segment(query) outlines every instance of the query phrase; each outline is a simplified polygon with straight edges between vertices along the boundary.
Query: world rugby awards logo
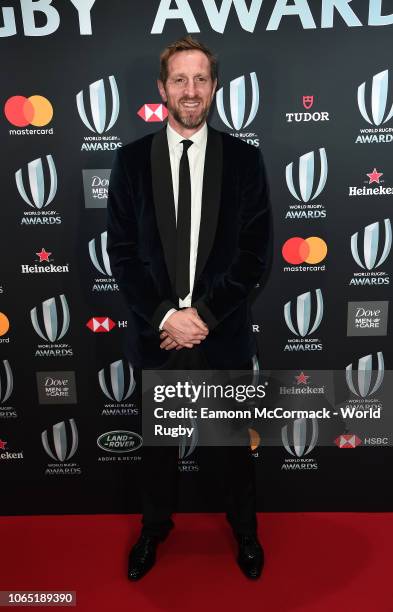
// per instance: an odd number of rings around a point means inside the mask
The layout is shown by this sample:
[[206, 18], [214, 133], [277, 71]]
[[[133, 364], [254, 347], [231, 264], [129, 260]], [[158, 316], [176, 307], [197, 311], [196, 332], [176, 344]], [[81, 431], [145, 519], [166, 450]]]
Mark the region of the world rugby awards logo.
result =
[[326, 152], [324, 148], [319, 148], [318, 163], [319, 161], [319, 179], [316, 175], [316, 156], [314, 151], [306, 153], [299, 157], [297, 164], [298, 168], [298, 180], [296, 186], [294, 180], [294, 163], [292, 162], [286, 166], [286, 181], [288, 189], [293, 197], [303, 204], [291, 204], [285, 216], [286, 219], [313, 219], [326, 218], [326, 210], [324, 205], [320, 203], [310, 203], [320, 195], [324, 188], [327, 180], [328, 166]]
[[[384, 378], [384, 361], [382, 352], [377, 352], [377, 369], [374, 373], [372, 364], [373, 362], [373, 358], [372, 354], [362, 357], [358, 360], [357, 377], [356, 383], [354, 380], [354, 375], [352, 362], [346, 368], [346, 380], [349, 390], [358, 397], [367, 398], [375, 394], [381, 386]], [[374, 383], [372, 380], [374, 377]]]
[[95, 292], [118, 291], [118, 286], [115, 280], [112, 276], [110, 262], [107, 251], [107, 231], [101, 233], [98, 239], [94, 238], [88, 242], [88, 247], [90, 259], [97, 271], [101, 273], [104, 278], [96, 278], [91, 291]]
[[4, 383], [2, 383], [2, 379], [0, 379], [0, 403], [5, 404], [10, 397], [12, 393], [13, 389], [13, 377], [11, 368], [7, 359], [2, 361], [4, 373]]
[[281, 468], [287, 470], [304, 469], [317, 469], [317, 465], [315, 461], [311, 460], [301, 459], [307, 456], [315, 448], [318, 437], [318, 422], [316, 418], [309, 419], [301, 418], [295, 420], [291, 426], [285, 425], [281, 430], [282, 441], [287, 452], [296, 459], [286, 459]]
[[[364, 81], [358, 88], [357, 97], [359, 110], [364, 120], [375, 128], [364, 130], [360, 130], [361, 134], [356, 139], [355, 143], [386, 143], [393, 141], [393, 135], [390, 133], [386, 133], [386, 129], [379, 127], [389, 121], [393, 115], [393, 103], [389, 111], [388, 100], [393, 97], [388, 95], [389, 91], [388, 82], [390, 77], [387, 69], [373, 76], [370, 88]], [[366, 88], [369, 92], [366, 101]]]
[[[284, 348], [285, 351], [311, 351], [322, 350], [322, 344], [317, 338], [304, 338], [307, 336], [311, 336], [318, 328], [322, 320], [324, 307], [322, 293], [320, 289], [316, 289], [314, 301], [316, 305], [313, 305], [312, 295], [310, 291], [297, 296], [296, 301], [295, 312], [296, 318], [292, 317], [293, 306], [290, 300], [284, 306], [284, 317], [286, 324], [290, 330], [297, 338], [288, 339], [288, 341]], [[312, 311], [315, 310], [315, 314], [312, 319]]]
[[[35, 307], [31, 309], [30, 314], [33, 327], [35, 331], [47, 344], [38, 346], [38, 350], [36, 352], [36, 356], [48, 357], [67, 356], [72, 356], [72, 350], [67, 344], [58, 344], [66, 334], [69, 328], [70, 320], [70, 315], [67, 301], [65, 295], [61, 294], [58, 298], [58, 302], [56, 302], [56, 298], [52, 297], [42, 302], [40, 309]], [[61, 319], [61, 326], [59, 321]]]
[[20, 196], [33, 211], [26, 211], [21, 221], [21, 225], [45, 224], [45, 225], [61, 223], [61, 219], [54, 210], [47, 211], [43, 210], [50, 205], [56, 195], [58, 183], [56, 168], [53, 159], [51, 155], [45, 155], [46, 162], [44, 171], [44, 165], [42, 157], [31, 161], [27, 165], [27, 181], [28, 187], [26, 190], [22, 169], [18, 169], [15, 174], [16, 185]]
[[383, 271], [376, 271], [385, 261], [389, 255], [392, 244], [392, 231], [390, 219], [384, 219], [384, 242], [382, 247], [380, 237], [380, 222], [375, 222], [365, 227], [363, 233], [363, 247], [361, 252], [359, 252], [359, 232], [354, 233], [351, 237], [351, 251], [353, 258], [359, 267], [366, 271], [355, 273], [349, 283], [351, 285], [362, 285], [375, 286], [390, 283], [389, 275]]
[[46, 475], [63, 475], [80, 474], [82, 470], [74, 463], [68, 463], [76, 453], [78, 446], [78, 433], [75, 420], [71, 418], [68, 422], [62, 421], [53, 425], [52, 430], [44, 430], [41, 435], [41, 439], [43, 447], [48, 456], [57, 464], [49, 464], [45, 472]]
[[107, 138], [101, 135], [111, 130], [118, 118], [120, 106], [119, 94], [115, 78], [112, 74], [108, 78], [112, 104], [110, 119], [108, 121], [107, 100], [104, 79], [100, 79], [94, 82], [89, 85], [89, 95], [90, 107], [89, 111], [90, 119], [88, 117], [85, 106], [84, 93], [82, 89], [76, 96], [77, 108], [81, 119], [86, 127], [92, 132], [99, 136], [91, 138], [86, 138], [81, 148], [82, 151], [93, 150], [113, 150], [121, 146], [118, 137]]
[[224, 124], [231, 130], [235, 130], [234, 134], [247, 142], [259, 147], [259, 138], [256, 133], [248, 132], [240, 132], [251, 124], [255, 117], [259, 107], [259, 87], [257, 77], [255, 71], [249, 74], [251, 86], [251, 101], [249, 105], [249, 111], [246, 119], [246, 83], [244, 75], [243, 75], [232, 80], [229, 85], [229, 98], [230, 120], [225, 109], [224, 96], [225, 90], [222, 86], [216, 93], [216, 104], [219, 115]]
[[[129, 363], [125, 366], [122, 360], [118, 360], [109, 364], [109, 372], [106, 373], [104, 368], [98, 372], [98, 377], [100, 388], [107, 398], [113, 402], [121, 403], [128, 399], [134, 391], [136, 385], [132, 366]], [[125, 384], [126, 376], [128, 379], [128, 385]], [[108, 379], [109, 385], [107, 382]]]
[[78, 447], [78, 433], [74, 419], [69, 419], [69, 423], [71, 430], [71, 435], [67, 436], [66, 426], [64, 421], [55, 424], [52, 428], [49, 439], [48, 431], [44, 430], [42, 433], [42, 441], [44, 449], [46, 452], [53, 460], [62, 462], [67, 461], [73, 457]]

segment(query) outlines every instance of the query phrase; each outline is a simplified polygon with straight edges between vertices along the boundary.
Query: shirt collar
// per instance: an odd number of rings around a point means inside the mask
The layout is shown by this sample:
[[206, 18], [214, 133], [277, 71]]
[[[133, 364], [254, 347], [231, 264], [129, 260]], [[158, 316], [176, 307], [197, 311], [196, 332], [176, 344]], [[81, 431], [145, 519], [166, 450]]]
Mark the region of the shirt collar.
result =
[[[167, 126], [167, 136], [169, 149], [172, 150], [183, 140], [186, 138], [180, 134], [170, 126], [168, 121]], [[206, 144], [207, 140], [207, 123], [205, 122], [201, 128], [190, 137], [188, 139], [192, 141], [199, 148]]]

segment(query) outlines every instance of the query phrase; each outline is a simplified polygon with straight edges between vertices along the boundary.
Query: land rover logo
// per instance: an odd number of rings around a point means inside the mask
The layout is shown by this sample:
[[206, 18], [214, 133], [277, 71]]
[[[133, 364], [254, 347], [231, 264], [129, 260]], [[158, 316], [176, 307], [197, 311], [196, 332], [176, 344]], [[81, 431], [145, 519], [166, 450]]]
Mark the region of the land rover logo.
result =
[[97, 440], [97, 444], [103, 451], [115, 453], [123, 453], [132, 452], [138, 449], [142, 446], [142, 437], [137, 433], [125, 430], [114, 430], [100, 435]]

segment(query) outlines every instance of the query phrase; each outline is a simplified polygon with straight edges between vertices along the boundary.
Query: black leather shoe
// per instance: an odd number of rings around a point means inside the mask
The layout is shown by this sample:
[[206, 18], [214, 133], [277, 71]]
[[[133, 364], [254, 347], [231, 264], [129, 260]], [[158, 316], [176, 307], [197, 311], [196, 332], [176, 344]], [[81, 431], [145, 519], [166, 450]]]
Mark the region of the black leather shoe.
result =
[[238, 556], [237, 561], [240, 568], [247, 577], [251, 579], [256, 579], [260, 577], [264, 562], [264, 551], [257, 537], [258, 536], [236, 535], [239, 546]]
[[153, 566], [155, 564], [156, 556], [156, 549], [160, 538], [153, 536], [141, 535], [131, 550], [129, 555], [128, 564], [128, 579], [134, 581], [138, 580], [144, 576]]

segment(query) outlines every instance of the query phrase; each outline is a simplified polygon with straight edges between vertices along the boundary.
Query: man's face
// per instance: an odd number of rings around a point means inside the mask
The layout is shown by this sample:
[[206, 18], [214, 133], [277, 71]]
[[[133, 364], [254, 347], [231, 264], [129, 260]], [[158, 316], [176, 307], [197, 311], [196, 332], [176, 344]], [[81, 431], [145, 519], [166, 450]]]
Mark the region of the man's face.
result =
[[205, 54], [197, 49], [190, 51], [180, 51], [174, 54], [168, 61], [168, 77], [165, 85], [159, 80], [158, 85], [161, 96], [167, 106], [169, 117], [186, 129], [194, 129], [203, 124], [208, 114], [218, 80], [212, 81], [209, 60]]

